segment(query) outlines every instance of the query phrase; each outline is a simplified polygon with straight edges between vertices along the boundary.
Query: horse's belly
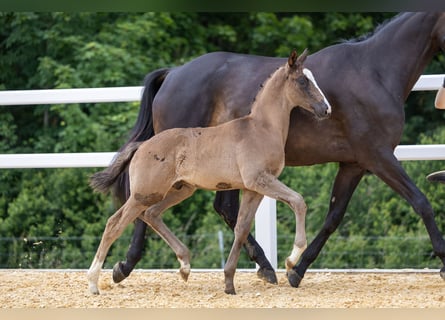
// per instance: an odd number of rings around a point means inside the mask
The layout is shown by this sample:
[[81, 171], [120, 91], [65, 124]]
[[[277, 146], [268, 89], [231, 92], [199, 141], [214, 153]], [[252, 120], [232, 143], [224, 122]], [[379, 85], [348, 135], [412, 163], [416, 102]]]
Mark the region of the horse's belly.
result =
[[324, 148], [314, 146], [314, 145], [297, 144], [287, 143], [285, 155], [285, 162], [286, 166], [303, 166], [319, 164], [331, 162], [356, 162], [355, 154], [349, 144], [340, 140], [326, 144]]

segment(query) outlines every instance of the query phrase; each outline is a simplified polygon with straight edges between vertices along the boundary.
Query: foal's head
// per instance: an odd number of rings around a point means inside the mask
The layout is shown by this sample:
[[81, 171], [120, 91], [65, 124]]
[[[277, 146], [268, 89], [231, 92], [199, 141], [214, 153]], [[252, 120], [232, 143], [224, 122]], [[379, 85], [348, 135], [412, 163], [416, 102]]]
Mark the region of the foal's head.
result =
[[330, 116], [331, 112], [331, 107], [329, 103], [320, 88], [319, 88], [311, 71], [303, 66], [303, 65], [308, 53], [307, 48], [299, 57], [295, 50], [289, 56], [287, 65], [285, 66], [286, 78], [287, 78], [284, 89], [289, 100], [295, 106], [299, 106], [313, 113], [317, 118], [325, 118]]

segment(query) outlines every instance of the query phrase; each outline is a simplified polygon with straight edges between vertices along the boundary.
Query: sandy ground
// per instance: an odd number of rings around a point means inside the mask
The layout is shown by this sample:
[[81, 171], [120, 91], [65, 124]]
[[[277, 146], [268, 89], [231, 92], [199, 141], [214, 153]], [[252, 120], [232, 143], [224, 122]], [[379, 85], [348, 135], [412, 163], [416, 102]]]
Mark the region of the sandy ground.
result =
[[192, 272], [187, 283], [183, 281], [177, 272], [162, 271], [150, 272], [138, 270], [120, 284], [113, 284], [110, 270], [102, 271], [99, 283], [102, 295], [94, 296], [88, 292], [86, 271], [0, 270], [0, 307], [5, 308], [161, 308], [338, 308], [445, 308], [445, 283], [437, 273], [348, 273], [326, 272], [308, 272], [302, 282], [299, 288], [291, 288], [283, 272], [277, 274], [279, 281], [278, 285], [270, 285], [257, 278], [254, 272], [238, 271], [235, 277], [237, 295], [233, 296], [224, 294], [223, 271], [205, 272]]

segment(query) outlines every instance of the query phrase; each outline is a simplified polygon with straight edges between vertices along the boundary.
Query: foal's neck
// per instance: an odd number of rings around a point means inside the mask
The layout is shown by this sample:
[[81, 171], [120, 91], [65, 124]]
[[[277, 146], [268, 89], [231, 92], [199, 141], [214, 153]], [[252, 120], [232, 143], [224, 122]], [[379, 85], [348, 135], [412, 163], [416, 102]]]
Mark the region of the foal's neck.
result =
[[278, 134], [282, 136], [283, 143], [285, 143], [288, 134], [290, 119], [290, 113], [293, 108], [288, 100], [284, 91], [286, 78], [283, 68], [279, 68], [263, 85], [263, 88], [259, 91], [252, 106], [252, 110], [249, 116], [256, 121], [263, 123], [271, 134], [277, 135]]

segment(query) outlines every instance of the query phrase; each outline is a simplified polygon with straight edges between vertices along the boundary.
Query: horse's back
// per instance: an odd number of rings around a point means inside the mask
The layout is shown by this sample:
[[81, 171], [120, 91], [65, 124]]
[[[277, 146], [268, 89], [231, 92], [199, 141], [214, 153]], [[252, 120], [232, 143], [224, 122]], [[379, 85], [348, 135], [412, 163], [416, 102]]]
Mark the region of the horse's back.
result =
[[254, 98], [263, 81], [279, 66], [284, 63], [287, 59], [223, 52], [212, 52], [199, 57], [181, 66], [172, 69], [166, 77], [153, 102], [154, 127], [156, 132], [175, 127], [193, 127], [214, 125], [248, 114]]

